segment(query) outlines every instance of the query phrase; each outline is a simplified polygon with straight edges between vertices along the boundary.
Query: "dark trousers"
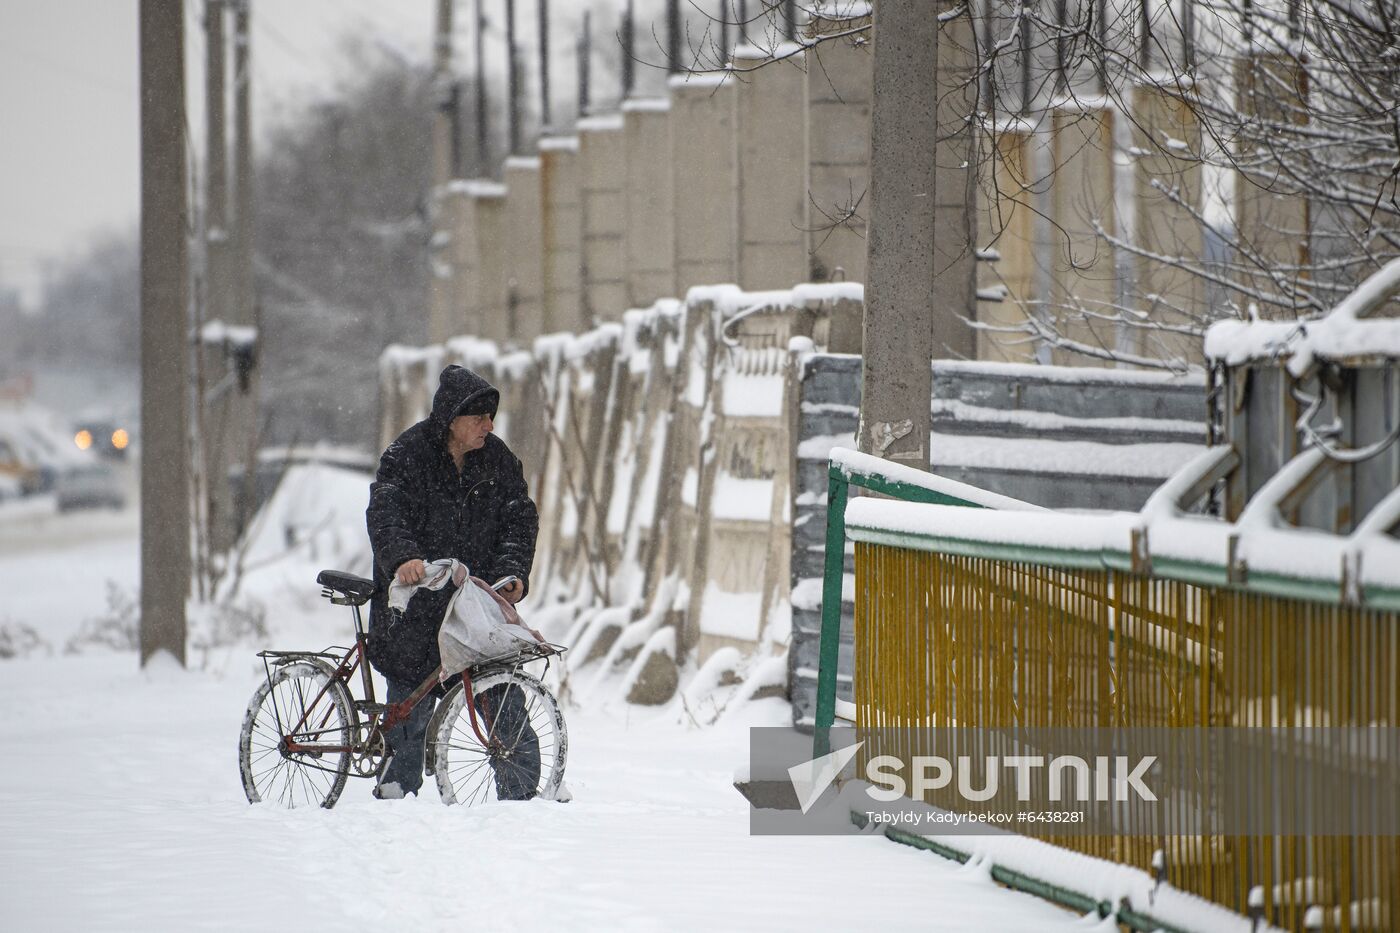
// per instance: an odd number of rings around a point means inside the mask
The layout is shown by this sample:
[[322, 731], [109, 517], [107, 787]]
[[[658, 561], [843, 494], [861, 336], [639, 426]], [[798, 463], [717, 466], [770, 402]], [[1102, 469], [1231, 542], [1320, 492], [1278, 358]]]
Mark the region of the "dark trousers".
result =
[[539, 739], [530, 724], [523, 691], [517, 685], [501, 684], [476, 695], [476, 702], [487, 736], [498, 745], [498, 754], [492, 756], [498, 800], [522, 800], [534, 797], [539, 786], [541, 767]]
[[[504, 800], [522, 800], [534, 797], [539, 786], [541, 767], [539, 739], [530, 724], [523, 691], [517, 686], [502, 684], [475, 695], [481, 729], [498, 749], [492, 757], [497, 798]], [[421, 701], [407, 720], [386, 733], [393, 752], [392, 759], [381, 780], [382, 785], [396, 783], [403, 794], [417, 793], [423, 783], [426, 732], [436, 701], [431, 694]], [[388, 680], [388, 704], [395, 704], [406, 700], [418, 686]]]
[[[392, 759], [381, 780], [382, 785], [396, 783], [403, 794], [417, 793], [423, 781], [426, 731], [436, 703], [435, 699], [430, 693], [414, 709], [407, 720], [387, 731], [386, 736], [392, 749]], [[388, 680], [387, 702], [392, 705], [406, 700], [420, 684], [409, 684]]]

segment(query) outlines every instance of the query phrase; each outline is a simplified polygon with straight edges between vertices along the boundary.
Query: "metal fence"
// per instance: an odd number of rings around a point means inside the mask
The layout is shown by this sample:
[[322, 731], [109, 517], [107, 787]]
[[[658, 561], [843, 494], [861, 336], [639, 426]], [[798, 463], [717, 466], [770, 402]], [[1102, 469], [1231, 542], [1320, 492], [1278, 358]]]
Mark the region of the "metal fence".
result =
[[[929, 728], [1004, 730], [1008, 728], [1397, 726], [1400, 722], [1400, 613], [1343, 603], [1341, 598], [1301, 598], [1253, 589], [1247, 584], [1170, 579], [1169, 572], [1136, 572], [1126, 552], [1119, 567], [1090, 551], [921, 534], [834, 522], [828, 552], [840, 554], [846, 535], [855, 540], [855, 672], [853, 717], [858, 730], [907, 730], [911, 746], [923, 741]], [[1393, 836], [1234, 836], [1212, 833], [1145, 835], [1126, 829], [1121, 835], [1052, 837], [1054, 845], [1160, 874], [1171, 886], [1288, 929], [1400, 930], [1400, 840]], [[901, 498], [931, 501], [927, 491], [901, 496], [907, 489], [834, 463], [830, 499], [834, 516], [844, 505], [849, 481]], [[832, 685], [818, 695], [817, 752], [835, 715]], [[839, 596], [840, 565], [826, 581], [828, 597]], [[1400, 768], [1390, 748], [1376, 766]], [[1319, 787], [1317, 794], [1345, 794], [1346, 787]]]

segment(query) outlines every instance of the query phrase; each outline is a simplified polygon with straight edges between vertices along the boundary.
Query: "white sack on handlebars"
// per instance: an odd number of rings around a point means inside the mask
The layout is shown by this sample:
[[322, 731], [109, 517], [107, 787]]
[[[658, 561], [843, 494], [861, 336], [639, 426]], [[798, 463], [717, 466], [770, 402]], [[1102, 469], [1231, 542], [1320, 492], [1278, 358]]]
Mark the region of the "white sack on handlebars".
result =
[[485, 582], [473, 577], [453, 597], [437, 635], [442, 664], [442, 679], [446, 679], [477, 663], [517, 653], [524, 647], [537, 644], [531, 632], [517, 621], [513, 624], [507, 618], [500, 601]]
[[402, 613], [417, 589], [441, 590], [450, 581], [459, 588], [449, 601], [438, 634], [443, 680], [483, 661], [517, 653], [522, 647], [538, 643], [533, 633], [525, 627], [513, 608], [490, 589], [486, 582], [469, 575], [468, 568], [457, 559], [439, 559], [426, 563], [424, 579], [415, 585], [394, 581], [389, 587], [389, 606]]

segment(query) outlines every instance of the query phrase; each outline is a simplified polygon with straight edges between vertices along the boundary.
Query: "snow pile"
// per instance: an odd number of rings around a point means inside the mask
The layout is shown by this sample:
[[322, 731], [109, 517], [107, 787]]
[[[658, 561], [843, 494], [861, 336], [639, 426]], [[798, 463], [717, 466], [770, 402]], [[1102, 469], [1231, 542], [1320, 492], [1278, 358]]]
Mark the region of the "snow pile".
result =
[[264, 566], [286, 559], [322, 564], [324, 569], [336, 569], [367, 575], [369, 544], [365, 519], [372, 477], [366, 473], [317, 463], [292, 466], [283, 477], [275, 493], [251, 523], [239, 550], [244, 564], [249, 567]]

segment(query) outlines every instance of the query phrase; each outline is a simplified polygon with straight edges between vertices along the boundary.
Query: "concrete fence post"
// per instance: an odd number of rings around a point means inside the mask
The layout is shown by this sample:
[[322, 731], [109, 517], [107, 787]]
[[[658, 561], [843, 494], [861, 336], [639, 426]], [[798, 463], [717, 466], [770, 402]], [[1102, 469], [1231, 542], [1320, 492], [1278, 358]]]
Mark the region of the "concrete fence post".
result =
[[627, 303], [624, 239], [626, 227], [624, 190], [625, 158], [622, 115], [612, 114], [584, 118], [578, 122], [580, 194], [582, 217], [583, 312], [585, 320], [591, 324], [619, 319]]
[[[1110, 235], [1118, 235], [1115, 201], [1117, 182], [1114, 166], [1115, 113], [1105, 108], [1063, 108], [1051, 113], [1048, 158], [1051, 174], [1051, 228], [1042, 233], [1049, 241], [1040, 245], [1051, 258], [1049, 306], [1043, 313], [1060, 318], [1060, 330], [1067, 339], [1112, 348], [1117, 341], [1112, 324], [1092, 324], [1082, 318], [1078, 309], [1111, 315], [1120, 292], [1115, 252], [1095, 227]], [[1050, 358], [1057, 364], [1088, 364], [1087, 358], [1061, 350], [1053, 350]], [[1032, 137], [1030, 145], [1038, 145], [1038, 137]]]
[[[1003, 300], [979, 302], [978, 319], [990, 325], [1011, 328], [1023, 324], [1027, 314], [1043, 313], [1034, 303], [1034, 223], [1037, 193], [1033, 190], [1027, 152], [1035, 136], [1019, 121], [1008, 121], [982, 141], [991, 156], [982, 182], [978, 185], [978, 243], [995, 256], [994, 261], [977, 262], [979, 291], [1000, 291]], [[977, 332], [977, 358], [1026, 362], [1034, 360], [1034, 348], [1018, 341], [1019, 335], [1005, 335], [987, 331]]]
[[737, 282], [737, 205], [735, 187], [737, 149], [734, 104], [737, 91], [734, 81], [721, 81], [719, 77], [690, 75], [670, 78], [671, 116], [669, 123], [669, 159], [672, 175], [674, 257], [676, 261], [676, 294], [683, 297], [691, 287]]
[[[737, 152], [738, 281], [745, 290], [785, 289], [809, 279], [807, 216], [808, 193], [805, 118], [806, 76], [802, 67], [804, 60], [800, 55], [740, 74], [735, 97]], [[736, 70], [753, 69], [770, 58], [769, 51], [743, 44], [733, 51]], [[785, 44], [772, 51], [779, 55], [786, 54], [791, 48]]]
[[[864, 282], [868, 207], [870, 108], [873, 79], [872, 46], [868, 33], [830, 40], [808, 53], [811, 62], [805, 78], [806, 136], [809, 193], [804, 203], [811, 246], [808, 280]], [[835, 13], [815, 17], [805, 26], [808, 41], [869, 25], [871, 17], [837, 18]]]
[[648, 308], [658, 299], [674, 296], [676, 288], [675, 240], [669, 129], [670, 103], [666, 97], [626, 100], [622, 106], [624, 122], [627, 296], [626, 307], [636, 309]]
[[[1202, 170], [1196, 156], [1201, 150], [1202, 136], [1200, 124], [1190, 106], [1174, 94], [1154, 87], [1136, 87], [1133, 92], [1133, 147], [1135, 163], [1135, 243], [1153, 255], [1175, 257], [1197, 267], [1203, 255], [1202, 225], [1197, 218], [1201, 207]], [[1198, 275], [1156, 259], [1137, 257], [1134, 279], [1134, 309], [1147, 313], [1151, 322], [1179, 326], [1198, 318], [1203, 309], [1203, 281]], [[1130, 352], [1160, 358], [1176, 357], [1191, 362], [1201, 362], [1199, 340], [1183, 335], [1141, 327], [1129, 330], [1119, 345]]]
[[579, 142], [577, 136], [543, 138], [539, 145], [541, 167], [540, 171], [544, 291], [542, 333], [579, 332], [585, 329], [581, 311], [582, 271], [581, 247], [582, 225], [578, 152]]
[[543, 334], [544, 234], [541, 180], [541, 161], [539, 157], [515, 156], [505, 160], [504, 175], [507, 192], [504, 209], [507, 239], [506, 260], [507, 307], [511, 312], [508, 316], [509, 328], [505, 336], [518, 345], [530, 346], [535, 338]]
[[968, 7], [949, 0], [941, 0], [933, 7], [939, 13], [936, 62], [937, 124], [933, 208], [935, 215], [934, 247], [933, 354], [938, 357], [969, 358], [976, 356], [976, 338], [964, 319], [976, 319], [976, 227], [975, 206], [979, 140], [973, 122], [977, 106], [977, 53], [974, 24]]

